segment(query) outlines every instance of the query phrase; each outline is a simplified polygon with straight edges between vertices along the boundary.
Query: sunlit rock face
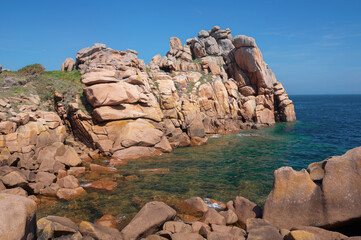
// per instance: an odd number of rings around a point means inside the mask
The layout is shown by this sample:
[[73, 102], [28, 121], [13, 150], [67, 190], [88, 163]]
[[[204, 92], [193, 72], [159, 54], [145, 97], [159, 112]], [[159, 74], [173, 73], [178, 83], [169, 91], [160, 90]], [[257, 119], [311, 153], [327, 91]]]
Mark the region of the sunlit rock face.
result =
[[[119, 51], [108, 48], [103, 44], [97, 44], [79, 51], [76, 58], [76, 67], [83, 75], [81, 80], [86, 86], [84, 90], [86, 101], [94, 108], [87, 113], [73, 106], [70, 115], [72, 125], [76, 132], [80, 133], [78, 137], [107, 154], [125, 158], [129, 155], [133, 159], [135, 152], [128, 148], [140, 147], [138, 157], [157, 155], [177, 147], [207, 143], [207, 134], [236, 132], [243, 129], [273, 125], [276, 121], [296, 121], [293, 105], [281, 83], [277, 82], [275, 75], [264, 61], [261, 52], [253, 38], [242, 35], [233, 38], [229, 29], [223, 30], [216, 26], [209, 31], [201, 30], [196, 37], [187, 40], [185, 45], [176, 37], [171, 37], [169, 43], [170, 49], [165, 56], [155, 55], [147, 67], [137, 56], [137, 52], [133, 50]], [[145, 122], [152, 126], [154, 130], [134, 131], [136, 135], [130, 147], [127, 141], [122, 140], [123, 134], [129, 127], [143, 129]], [[145, 144], [142, 138], [146, 137], [144, 131], [153, 135], [150, 143]]]
[[265, 204], [263, 217], [277, 227], [289, 229], [293, 227], [302, 226], [318, 226], [330, 228], [342, 226], [349, 223], [361, 219], [361, 213], [360, 207], [361, 191], [360, 177], [361, 167], [361, 146], [350, 150], [341, 156], [334, 156], [323, 161], [310, 164], [306, 170], [296, 171], [289, 167], [283, 167], [275, 171], [273, 188], [268, 197]]

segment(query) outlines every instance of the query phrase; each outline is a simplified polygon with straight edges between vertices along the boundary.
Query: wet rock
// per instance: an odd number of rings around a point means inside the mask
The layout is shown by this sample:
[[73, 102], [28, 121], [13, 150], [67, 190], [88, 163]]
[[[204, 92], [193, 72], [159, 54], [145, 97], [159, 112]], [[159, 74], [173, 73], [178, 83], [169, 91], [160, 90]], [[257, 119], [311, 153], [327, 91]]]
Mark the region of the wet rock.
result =
[[155, 232], [162, 226], [164, 222], [168, 221], [174, 218], [176, 214], [175, 210], [166, 205], [165, 203], [161, 202], [153, 201], [155, 202], [150, 202], [145, 205], [137, 214], [132, 220], [121, 232], [121, 234], [124, 240], [130, 239], [134, 239], [151, 234]]
[[187, 212], [195, 213], [199, 212], [200, 213], [206, 213], [209, 209], [209, 208], [203, 200], [199, 197], [194, 197], [189, 199], [188, 199], [184, 201], [184, 208], [188, 209], [187, 210]]
[[90, 169], [91, 171], [104, 172], [116, 172], [117, 170], [117, 169], [109, 167], [102, 166], [97, 164], [90, 164]]
[[126, 161], [113, 158], [112, 158], [109, 163], [110, 166], [122, 166], [127, 165], [127, 162]]
[[105, 215], [103, 216], [98, 220], [94, 223], [97, 225], [110, 228], [114, 228], [117, 229], [118, 227], [117, 219], [114, 216], [110, 215]]
[[58, 198], [67, 200], [79, 197], [84, 194], [86, 194], [86, 192], [82, 187], [78, 187], [74, 189], [64, 188], [60, 188], [56, 193], [56, 195]]
[[90, 188], [102, 190], [113, 191], [114, 189], [117, 185], [117, 183], [110, 180], [104, 179], [99, 179], [99, 180], [92, 182], [86, 185], [87, 188]]
[[37, 235], [36, 216], [36, 203], [28, 198], [15, 195], [0, 193], [0, 239], [35, 239]]
[[134, 146], [128, 148], [117, 151], [113, 154], [114, 159], [115, 158], [127, 160], [136, 159], [143, 157], [151, 157], [161, 155], [162, 152], [152, 147]]

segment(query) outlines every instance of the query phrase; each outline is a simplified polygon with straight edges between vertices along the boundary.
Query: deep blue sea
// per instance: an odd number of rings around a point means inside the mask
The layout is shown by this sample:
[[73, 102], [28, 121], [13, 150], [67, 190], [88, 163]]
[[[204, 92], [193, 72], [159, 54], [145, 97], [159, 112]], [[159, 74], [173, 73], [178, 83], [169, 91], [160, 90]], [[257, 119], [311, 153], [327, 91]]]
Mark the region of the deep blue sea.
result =
[[[39, 211], [39, 215], [53, 214], [76, 217], [93, 221], [105, 214], [111, 214], [119, 217], [128, 215], [138, 211], [141, 205], [150, 200], [162, 200], [171, 205], [174, 199], [183, 199], [195, 196], [214, 199], [225, 202], [239, 196], [243, 196], [262, 205], [272, 187], [274, 170], [282, 166], [290, 166], [298, 170], [306, 168], [310, 163], [320, 161], [330, 156], [343, 154], [349, 149], [361, 146], [361, 95], [322, 95], [318, 96], [289, 96], [294, 102], [297, 119], [296, 123], [283, 123], [277, 124], [273, 127], [227, 135], [215, 135], [203, 146], [182, 148], [176, 149], [171, 153], [158, 157], [127, 162], [127, 166], [121, 167], [119, 172], [115, 174], [96, 175], [86, 176], [82, 179], [83, 183], [106, 177], [118, 182], [116, 190], [112, 192], [88, 191], [87, 195], [80, 199], [67, 202], [59, 202], [51, 207], [47, 206]], [[154, 168], [167, 168], [170, 172], [162, 174], [151, 174], [138, 170]], [[123, 177], [127, 175], [135, 175], [139, 178], [134, 181], [126, 181]], [[251, 136], [250, 133], [256, 133], [260, 136]]]

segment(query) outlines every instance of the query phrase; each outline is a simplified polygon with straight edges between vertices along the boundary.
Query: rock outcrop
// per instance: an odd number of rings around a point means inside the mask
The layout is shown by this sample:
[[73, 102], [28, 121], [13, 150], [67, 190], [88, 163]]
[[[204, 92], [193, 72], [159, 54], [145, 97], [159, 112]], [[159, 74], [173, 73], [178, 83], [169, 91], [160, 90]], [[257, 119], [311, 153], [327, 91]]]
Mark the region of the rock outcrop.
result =
[[[133, 50], [119, 51], [108, 48], [103, 44], [97, 44], [79, 51], [76, 58], [76, 67], [83, 75], [81, 81], [86, 85], [84, 92], [88, 103], [94, 108], [85, 114], [75, 103], [68, 114], [75, 135], [90, 147], [98, 148], [102, 152], [119, 159], [136, 158], [144, 156], [152, 156], [171, 151], [173, 148], [192, 145], [200, 145], [207, 142], [206, 134], [235, 132], [247, 128], [273, 125], [277, 121], [296, 121], [293, 103], [288, 97], [281, 83], [277, 82], [275, 76], [263, 59], [262, 55], [253, 38], [240, 35], [233, 38], [229, 29], [223, 30], [216, 26], [209, 31], [201, 30], [196, 38], [188, 39], [185, 45], [176, 37], [170, 38], [170, 49], [164, 57], [156, 54], [147, 67], [137, 56], [137, 52]], [[149, 139], [141, 139], [149, 135]], [[133, 136], [131, 140], [125, 137]]]
[[75, 62], [73, 58], [67, 58], [62, 64], [61, 71], [71, 71], [73, 70], [75, 66]]
[[[80, 192], [84, 193], [84, 189], [78, 186], [75, 192], [74, 187], [62, 186], [57, 182], [60, 180], [59, 172], [67, 172], [81, 164], [82, 162], [77, 152], [73, 147], [64, 144], [66, 139], [69, 135], [66, 127], [61, 119], [56, 112], [46, 111], [40, 110], [40, 98], [36, 95], [31, 95], [18, 98], [0, 98], [0, 184], [4, 188], [0, 188], [0, 192], [11, 193], [24, 196], [41, 194], [51, 196], [64, 196], [64, 192], [67, 193], [65, 198], [70, 198], [79, 195]], [[63, 194], [57, 194], [58, 191], [63, 192]]]
[[274, 176], [274, 186], [265, 203], [263, 218], [280, 228], [290, 228], [300, 226], [318, 226], [330, 228], [338, 227], [353, 221], [361, 219], [361, 147], [347, 151], [344, 155], [329, 158], [321, 162], [313, 163], [308, 166], [307, 170], [302, 170], [298, 172], [289, 167], [284, 167], [275, 171]]

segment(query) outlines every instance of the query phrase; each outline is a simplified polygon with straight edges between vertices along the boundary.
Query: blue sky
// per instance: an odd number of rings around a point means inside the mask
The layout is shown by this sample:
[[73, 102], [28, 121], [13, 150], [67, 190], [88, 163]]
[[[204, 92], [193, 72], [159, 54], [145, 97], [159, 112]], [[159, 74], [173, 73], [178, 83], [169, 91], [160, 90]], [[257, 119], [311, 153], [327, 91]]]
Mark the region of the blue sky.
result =
[[163, 56], [169, 49], [169, 37], [178, 36], [184, 44], [187, 38], [195, 37], [201, 29], [207, 30], [218, 24], [222, 29], [229, 27], [234, 35], [242, 34], [254, 37], [263, 54], [264, 59], [276, 74], [277, 79], [283, 83], [289, 94], [361, 94], [361, 1], [357, 0], [331, 1], [301, 1], [291, 0], [279, 1], [275, 0], [255, 1], [96, 1], [89, 0], [64, 1], [15, 1], [1, 1], [0, 26], [0, 63], [5, 68], [16, 70], [31, 63], [41, 63], [48, 70], [58, 70], [66, 57], [75, 57], [77, 51], [96, 42], [105, 43], [108, 47], [119, 50], [134, 49], [139, 52], [138, 57], [144, 59], [147, 64], [153, 56], [159, 53]]

